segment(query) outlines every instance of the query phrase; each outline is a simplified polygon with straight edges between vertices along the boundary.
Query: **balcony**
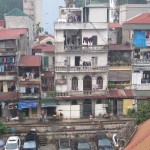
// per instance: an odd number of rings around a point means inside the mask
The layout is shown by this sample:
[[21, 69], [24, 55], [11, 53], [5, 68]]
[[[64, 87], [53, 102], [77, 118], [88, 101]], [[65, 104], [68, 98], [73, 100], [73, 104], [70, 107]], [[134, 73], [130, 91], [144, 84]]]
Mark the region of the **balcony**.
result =
[[43, 66], [43, 70], [46, 71], [54, 71], [55, 69], [54, 70], [54, 65], [49, 65], [51, 66], [45, 66], [47, 67]]
[[94, 91], [76, 91], [62, 92], [58, 92], [56, 93], [56, 97], [71, 96], [76, 96], [74, 97], [83, 96], [106, 96], [106, 91], [104, 90], [96, 90]]
[[150, 60], [148, 59], [136, 59], [138, 60], [134, 60], [133, 63], [134, 65], [139, 64], [150, 64]]
[[140, 71], [138, 70], [143, 71], [150, 71], [150, 64], [148, 64], [144, 66], [133, 66], [133, 70], [136, 71]]
[[108, 67], [106, 66], [97, 67], [95, 66], [96, 67], [88, 66], [56, 66], [55, 68], [55, 72], [71, 72], [69, 73], [74, 72], [72, 73], [77, 72], [107, 72], [108, 71]]
[[85, 30], [94, 29], [92, 30], [99, 29], [107, 29], [108, 27], [108, 23], [103, 22], [105, 23], [100, 23], [98, 22], [94, 23], [86, 22], [88, 23], [80, 22], [68, 22], [70, 23], [66, 22], [55, 22], [55, 30], [68, 30], [66, 29], [70, 30], [68, 29], [72, 30], [76, 30], [81, 29]]
[[6, 75], [1, 75], [0, 73], [0, 81], [9, 81], [16, 80], [16, 75], [15, 74], [11, 75], [13, 74], [9, 75], [8, 74]]
[[44, 98], [42, 99], [47, 98], [54, 98], [56, 96], [56, 92], [54, 91], [42, 91], [41, 94], [41, 98]]
[[144, 84], [138, 84], [132, 85], [132, 88], [138, 90], [149, 90], [150, 88], [150, 83], [144, 83], [146, 84], [142, 83]]
[[39, 93], [33, 94], [24, 93], [20, 93], [20, 98], [33, 98], [35, 99], [38, 98], [36, 99], [40, 98], [40, 94]]
[[20, 76], [19, 78], [19, 82], [27, 82], [40, 83], [40, 77], [34, 78], [30, 77], [26, 77]]
[[77, 46], [65, 46], [64, 51], [67, 52], [108, 52], [108, 48], [107, 45], [90, 45], [88, 46], [84, 45], [81, 45]]

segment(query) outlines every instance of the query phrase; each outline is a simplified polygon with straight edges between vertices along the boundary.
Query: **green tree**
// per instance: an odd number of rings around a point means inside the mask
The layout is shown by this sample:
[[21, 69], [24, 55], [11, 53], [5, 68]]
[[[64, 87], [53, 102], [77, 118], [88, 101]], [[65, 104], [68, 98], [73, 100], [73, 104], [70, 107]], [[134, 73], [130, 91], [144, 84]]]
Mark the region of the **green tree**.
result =
[[37, 25], [36, 23], [36, 37], [38, 37], [40, 33], [41, 33], [45, 30], [40, 26], [40, 22], [39, 21]]
[[0, 19], [4, 19], [4, 14], [6, 14], [13, 10], [13, 9], [17, 8], [22, 11], [23, 11], [23, 0], [0, 0]]
[[137, 124], [139, 124], [145, 121], [150, 118], [150, 102], [146, 102], [142, 104], [141, 104], [134, 116], [136, 119]]
[[8, 127], [7, 129], [6, 125], [1, 122], [0, 123], [0, 133], [3, 134], [8, 132]]

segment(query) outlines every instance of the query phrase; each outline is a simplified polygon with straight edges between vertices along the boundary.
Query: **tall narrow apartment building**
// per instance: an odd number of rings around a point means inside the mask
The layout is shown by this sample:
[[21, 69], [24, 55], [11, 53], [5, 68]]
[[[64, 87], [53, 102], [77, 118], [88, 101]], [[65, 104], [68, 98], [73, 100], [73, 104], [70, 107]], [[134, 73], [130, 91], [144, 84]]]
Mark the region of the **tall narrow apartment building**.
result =
[[38, 24], [40, 22], [41, 24], [42, 20], [42, 0], [23, 0], [23, 11], [30, 16], [31, 16], [31, 17], [34, 21], [34, 25]]
[[62, 112], [65, 118], [80, 118], [87, 117], [91, 114], [94, 116], [105, 113], [107, 105], [106, 93], [107, 87], [107, 79], [108, 69], [107, 65], [108, 45], [108, 27], [109, 13], [107, 4], [90, 4], [83, 8], [76, 8], [74, 4], [70, 2], [66, 8], [60, 7], [60, 15], [58, 20], [55, 24], [55, 70], [56, 92], [56, 98], [58, 101], [57, 112]]

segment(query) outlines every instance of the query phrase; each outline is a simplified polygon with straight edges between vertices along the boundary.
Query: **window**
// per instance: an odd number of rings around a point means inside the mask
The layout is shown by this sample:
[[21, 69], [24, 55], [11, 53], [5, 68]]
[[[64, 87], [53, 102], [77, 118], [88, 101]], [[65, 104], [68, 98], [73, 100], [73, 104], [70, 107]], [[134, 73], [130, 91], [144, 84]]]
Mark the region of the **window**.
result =
[[71, 105], [77, 105], [77, 100], [72, 100]]
[[97, 36], [93, 36], [92, 39], [93, 37], [93, 45], [97, 45]]
[[99, 76], [97, 79], [97, 84], [99, 88], [99, 89], [103, 89], [103, 81], [102, 77]]
[[48, 62], [48, 57], [44, 57], [44, 67], [48, 67], [49, 63]]
[[92, 57], [92, 66], [97, 66], [97, 57]]
[[77, 77], [73, 77], [72, 80], [72, 90], [78, 90], [78, 78]]

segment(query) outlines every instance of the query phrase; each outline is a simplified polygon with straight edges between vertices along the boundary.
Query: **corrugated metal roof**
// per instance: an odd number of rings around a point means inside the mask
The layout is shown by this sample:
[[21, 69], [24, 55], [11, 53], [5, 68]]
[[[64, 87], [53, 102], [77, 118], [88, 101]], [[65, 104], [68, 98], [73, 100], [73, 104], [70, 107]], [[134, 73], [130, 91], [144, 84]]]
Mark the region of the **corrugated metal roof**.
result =
[[31, 67], [40, 67], [41, 65], [41, 56], [35, 56], [27, 55], [25, 56], [21, 56], [19, 61], [18, 66]]
[[126, 24], [150, 24], [150, 13], [145, 13], [141, 14], [133, 18], [128, 20], [129, 21], [124, 22], [123, 25]]
[[27, 29], [23, 28], [19, 28], [21, 29], [1, 29], [0, 32], [0, 40], [7, 40], [16, 39], [21, 35], [25, 34], [27, 31]]

